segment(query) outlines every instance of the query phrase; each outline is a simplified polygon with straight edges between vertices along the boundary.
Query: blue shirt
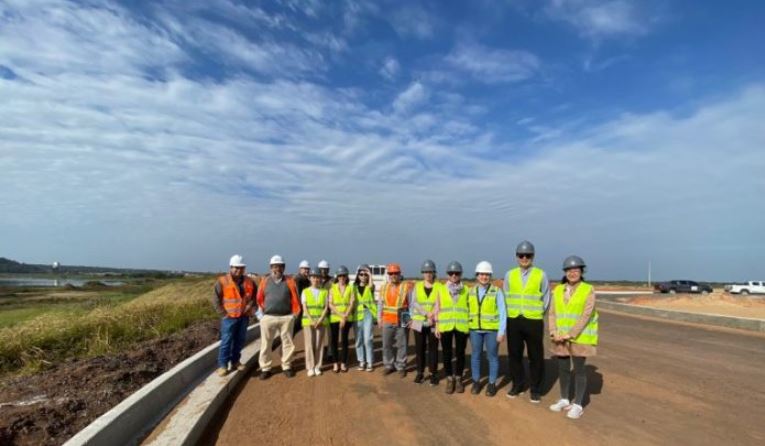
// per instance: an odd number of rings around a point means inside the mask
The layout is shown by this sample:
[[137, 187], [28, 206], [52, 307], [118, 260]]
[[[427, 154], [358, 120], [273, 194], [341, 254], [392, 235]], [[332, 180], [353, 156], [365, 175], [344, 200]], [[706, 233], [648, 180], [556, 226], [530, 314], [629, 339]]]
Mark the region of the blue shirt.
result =
[[[499, 328], [497, 332], [497, 336], [504, 335], [506, 330], [507, 316], [504, 294], [501, 288], [497, 288], [497, 296], [496, 294], [497, 305], [499, 312]], [[486, 294], [488, 288], [477, 284], [479, 305], [481, 304]], [[473, 330], [479, 333], [486, 333], [491, 332], [488, 330]]]

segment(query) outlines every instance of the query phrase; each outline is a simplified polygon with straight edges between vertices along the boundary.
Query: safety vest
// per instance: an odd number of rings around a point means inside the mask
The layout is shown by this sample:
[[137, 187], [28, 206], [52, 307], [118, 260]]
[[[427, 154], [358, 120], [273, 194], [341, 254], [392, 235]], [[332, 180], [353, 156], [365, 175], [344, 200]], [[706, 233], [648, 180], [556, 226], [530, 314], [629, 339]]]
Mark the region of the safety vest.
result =
[[469, 310], [468, 301], [469, 289], [467, 286], [463, 286], [458, 296], [456, 303], [454, 302], [446, 284], [442, 286], [446, 289], [441, 293], [439, 303], [439, 312], [437, 318], [439, 332], [448, 332], [454, 330], [465, 333], [469, 332]]
[[353, 284], [355, 294], [357, 295], [356, 313], [358, 321], [364, 321], [364, 313], [365, 309], [369, 311], [374, 319], [377, 317], [377, 306], [371, 284], [368, 284], [365, 288], [363, 293], [359, 294], [358, 285]]
[[[437, 282], [433, 283], [433, 287], [431, 290], [430, 295], [427, 295], [425, 291], [424, 281], [420, 281], [415, 284], [414, 292], [415, 302], [426, 312], [432, 312], [439, 295], [443, 293], [441, 288], [443, 285]], [[418, 313], [413, 312], [412, 319], [414, 321], [426, 321], [426, 316]]]
[[389, 291], [392, 287], [397, 286], [390, 283], [385, 283], [382, 288], [381, 292], [383, 308], [382, 309], [382, 318], [384, 322], [391, 324], [398, 324], [398, 310], [403, 307], [404, 301], [405, 301], [408, 287], [407, 288], [406, 283], [402, 282], [397, 287], [397, 293], [391, 298]]
[[221, 288], [221, 296], [223, 307], [229, 318], [237, 318], [250, 315], [244, 315], [244, 309], [248, 303], [254, 299], [255, 291], [255, 283], [248, 277], [244, 276], [242, 285], [244, 290], [244, 296], [241, 295], [238, 286], [230, 274], [225, 275], [218, 278]]
[[[581, 281], [566, 304], [564, 297], [566, 285], [562, 284], [557, 285], [553, 293], [556, 322], [556, 331], [560, 334], [567, 334], [583, 315], [587, 298], [593, 291], [593, 287], [589, 284]], [[571, 343], [591, 345], [598, 345], [598, 312], [594, 309], [587, 324], [577, 337], [571, 340]]]
[[330, 291], [330, 295], [331, 303], [334, 305], [335, 309], [330, 316], [330, 323], [341, 322], [341, 314], [344, 314], [350, 304], [354, 289], [350, 283], [346, 285], [344, 292], [341, 292], [338, 284], [332, 284]]
[[[318, 297], [314, 295], [313, 289], [309, 287], [303, 290], [302, 297], [305, 301], [305, 304], [308, 310], [308, 314], [316, 321], [320, 318], [326, 306], [327, 302], [328, 291], [325, 289], [319, 289]], [[302, 326], [306, 327], [310, 326], [311, 322], [307, 315], [304, 315], [302, 319]], [[325, 325], [328, 323], [326, 317], [321, 325]]]
[[525, 286], [523, 284], [521, 273], [521, 268], [514, 268], [507, 273], [505, 280], [505, 290], [506, 294], [505, 299], [508, 318], [515, 318], [522, 315], [524, 318], [535, 320], [542, 320], [544, 313], [544, 304], [541, 289], [544, 278], [544, 274], [542, 270], [535, 267], [531, 267]]
[[478, 294], [480, 285], [477, 285], [470, 290], [468, 301], [469, 315], [469, 330], [490, 330], [495, 331], [499, 330], [499, 309], [497, 303], [498, 288], [494, 285], [490, 285], [482, 301], [479, 302]]

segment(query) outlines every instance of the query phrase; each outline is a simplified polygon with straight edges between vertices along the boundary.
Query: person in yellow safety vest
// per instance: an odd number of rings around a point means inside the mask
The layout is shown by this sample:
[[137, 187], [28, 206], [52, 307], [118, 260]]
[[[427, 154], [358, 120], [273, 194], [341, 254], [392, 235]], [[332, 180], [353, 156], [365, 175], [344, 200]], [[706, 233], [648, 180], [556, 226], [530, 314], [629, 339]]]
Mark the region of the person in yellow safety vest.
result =
[[308, 377], [322, 375], [323, 357], [323, 347], [328, 317], [328, 291], [321, 287], [321, 279], [318, 269], [313, 269], [309, 271], [310, 287], [304, 289], [301, 294], [301, 303], [303, 310], [302, 325], [304, 334], [305, 354], [305, 363]]
[[[563, 263], [564, 277], [554, 291], [551, 309], [548, 315], [548, 325], [553, 346], [553, 354], [557, 356], [561, 399], [549, 407], [553, 412], [567, 411], [567, 418], [578, 419], [583, 413], [583, 405], [587, 384], [585, 365], [586, 358], [595, 356], [598, 342], [598, 313], [595, 308], [596, 300], [594, 287], [586, 282], [583, 276], [586, 265], [582, 258], [574, 255], [566, 258]], [[572, 361], [574, 366], [575, 396], [572, 404], [570, 400], [571, 366]]]
[[[451, 261], [447, 267], [448, 279], [445, 285], [447, 291], [441, 294], [435, 305], [436, 323], [436, 336], [440, 339], [443, 355], [443, 364], [447, 381], [446, 394], [464, 393], [464, 385], [462, 381], [465, 365], [465, 351], [469, 330], [469, 312], [468, 301], [469, 287], [464, 285], [461, 280], [463, 271], [462, 265], [456, 261]], [[456, 367], [452, 363], [452, 351], [456, 359]]]
[[[410, 284], [402, 281], [402, 275], [400, 265], [396, 263], [391, 263], [386, 266], [389, 282], [384, 284], [380, 292], [380, 302], [378, 306], [378, 324], [382, 331], [382, 343], [384, 375], [386, 376], [397, 370], [401, 378], [406, 377], [406, 370], [408, 335], [408, 329], [406, 325], [406, 321], [402, 319], [408, 309], [408, 302], [406, 298], [411, 288]], [[394, 356], [394, 346], [396, 351]]]
[[378, 311], [375, 299], [375, 287], [372, 281], [372, 275], [371, 268], [366, 264], [362, 264], [357, 269], [356, 277], [353, 284], [356, 303], [355, 345], [358, 362], [358, 370], [365, 370], [369, 372], [373, 371], [374, 356], [373, 355], [373, 330]]
[[544, 314], [550, 303], [549, 282], [544, 271], [532, 264], [535, 254], [534, 245], [528, 241], [522, 241], [516, 247], [516, 259], [519, 266], [509, 270], [505, 276], [503, 288], [507, 310], [507, 342], [510, 379], [512, 383], [507, 393], [507, 398], [514, 398], [523, 392], [526, 384], [525, 370], [523, 363], [524, 347], [528, 354], [530, 378], [529, 384], [530, 392], [530, 403], [540, 403], [544, 377]]
[[[332, 357], [334, 361], [333, 370], [335, 373], [348, 371], [349, 349], [349, 335], [350, 329], [355, 321], [355, 302], [354, 287], [349, 284], [349, 272], [346, 266], [340, 265], [336, 271], [336, 276], [337, 282], [331, 285], [329, 293], [330, 297], [329, 301], [330, 317], [330, 342]], [[342, 343], [342, 349], [338, 348]]]
[[504, 341], [506, 324], [506, 313], [504, 296], [501, 289], [491, 283], [493, 271], [492, 265], [487, 261], [482, 261], [477, 264], [475, 272], [478, 284], [470, 290], [468, 297], [469, 323], [471, 350], [471, 371], [473, 383], [470, 392], [475, 395], [480, 393], [480, 385], [481, 357], [485, 344], [489, 368], [489, 376], [486, 395], [493, 398], [497, 391], [496, 385], [499, 369], [498, 345]]
[[230, 361], [232, 369], [241, 371], [246, 369], [240, 362], [242, 349], [246, 339], [247, 328], [254, 304], [257, 287], [252, 279], [245, 275], [245, 264], [241, 255], [235, 255], [230, 258], [230, 269], [227, 275], [219, 277], [214, 288], [214, 295], [213, 304], [217, 312], [221, 317], [221, 326], [220, 333], [221, 339], [218, 358], [218, 368], [216, 372], [219, 376], [225, 376], [228, 372], [228, 366]]
[[416, 370], [415, 383], [420, 384], [424, 381], [424, 373], [426, 358], [430, 375], [428, 380], [431, 386], [438, 386], [438, 341], [435, 331], [435, 306], [441, 295], [448, 293], [443, 284], [436, 281], [436, 266], [433, 260], [425, 260], [420, 268], [423, 275], [423, 280], [416, 282], [409, 296], [409, 306], [411, 314], [411, 328], [415, 337]]

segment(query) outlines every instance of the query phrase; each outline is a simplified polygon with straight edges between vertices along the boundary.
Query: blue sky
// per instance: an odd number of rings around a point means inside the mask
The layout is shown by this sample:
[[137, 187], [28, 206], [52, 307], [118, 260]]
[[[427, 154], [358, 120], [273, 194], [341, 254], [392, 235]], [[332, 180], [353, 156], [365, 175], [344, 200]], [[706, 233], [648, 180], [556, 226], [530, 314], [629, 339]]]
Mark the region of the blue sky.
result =
[[291, 271], [300, 259], [328, 259], [332, 265], [400, 261], [411, 275], [426, 257], [442, 266], [454, 258], [469, 267], [486, 258], [501, 272], [512, 265], [515, 244], [530, 238], [538, 247], [538, 264], [557, 277], [562, 258], [575, 252], [588, 260], [590, 278], [644, 280], [651, 260], [655, 279], [743, 280], [763, 278], [765, 163], [765, 60], [762, 56], [765, 3], [756, 1], [521, 0], [461, 2], [317, 1], [244, 2], [231, 0], [147, 2], [3, 1], [0, 11], [0, 256], [31, 262], [221, 271], [232, 253], [244, 254], [254, 271], [264, 271], [272, 253], [285, 255]]

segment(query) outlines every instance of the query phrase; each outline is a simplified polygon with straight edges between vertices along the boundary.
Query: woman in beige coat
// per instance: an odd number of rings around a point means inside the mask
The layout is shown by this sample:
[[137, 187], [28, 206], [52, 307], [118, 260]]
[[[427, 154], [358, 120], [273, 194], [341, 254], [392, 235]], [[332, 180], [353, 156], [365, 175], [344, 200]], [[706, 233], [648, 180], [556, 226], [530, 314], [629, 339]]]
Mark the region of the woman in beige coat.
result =
[[[598, 314], [595, 308], [595, 292], [592, 286], [584, 281], [583, 273], [586, 266], [582, 258], [575, 256], [570, 256], [564, 260], [563, 267], [565, 274], [560, 284], [555, 288], [548, 313], [548, 324], [552, 344], [552, 352], [558, 359], [559, 378], [561, 399], [549, 408], [555, 412], [566, 411], [568, 418], [577, 419], [584, 413], [582, 405], [587, 385], [585, 362], [588, 357], [595, 356], [598, 339]], [[571, 366], [572, 361], [574, 366], [575, 398], [570, 402]]]

